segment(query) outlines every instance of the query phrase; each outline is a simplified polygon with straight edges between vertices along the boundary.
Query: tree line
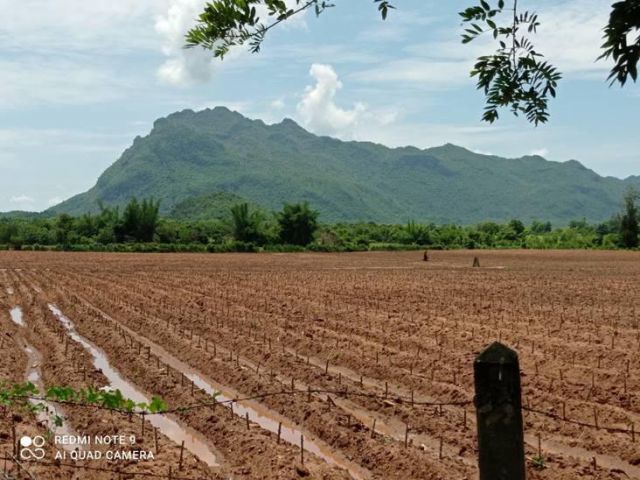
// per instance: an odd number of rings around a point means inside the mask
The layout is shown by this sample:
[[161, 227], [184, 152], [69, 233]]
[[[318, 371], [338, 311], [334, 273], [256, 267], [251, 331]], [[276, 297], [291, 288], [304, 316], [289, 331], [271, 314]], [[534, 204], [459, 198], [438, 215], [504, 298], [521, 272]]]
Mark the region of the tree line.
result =
[[517, 218], [503, 224], [489, 221], [467, 226], [450, 224], [442, 225], [409, 221], [405, 224], [347, 223], [323, 224], [319, 222], [319, 214], [307, 202], [287, 204], [279, 212], [269, 213], [245, 202], [231, 206], [229, 218], [193, 221], [160, 217], [160, 203], [152, 199], [132, 200], [122, 209], [100, 205], [99, 213], [73, 217], [65, 214], [52, 218], [0, 218], [0, 249], [32, 249], [123, 251], [296, 251], [301, 250], [324, 251], [350, 251], [425, 248], [443, 249], [452, 248], [575, 248], [634, 249], [639, 247], [639, 229], [638, 193], [630, 190], [625, 196], [621, 212], [606, 222], [591, 224], [585, 220], [572, 221], [569, 225], [555, 228], [548, 222], [534, 221], [527, 225]]

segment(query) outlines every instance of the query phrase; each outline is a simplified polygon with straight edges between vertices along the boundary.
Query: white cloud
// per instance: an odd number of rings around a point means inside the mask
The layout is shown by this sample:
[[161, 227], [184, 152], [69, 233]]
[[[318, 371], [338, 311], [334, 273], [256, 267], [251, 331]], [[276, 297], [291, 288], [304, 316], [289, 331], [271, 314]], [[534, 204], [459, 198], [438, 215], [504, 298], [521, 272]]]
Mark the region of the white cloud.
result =
[[59, 104], [74, 105], [103, 102], [116, 99], [133, 87], [133, 83], [125, 77], [116, 76], [101, 66], [93, 64], [89, 59], [82, 61], [72, 61], [65, 59], [48, 59], [35, 56], [27, 56], [16, 60], [0, 60], [1, 81], [0, 86], [0, 109], [16, 108], [25, 105]]
[[601, 52], [602, 38], [602, 29], [607, 24], [612, 2], [604, 2], [600, 0], [573, 0], [566, 2], [555, 2], [548, 7], [539, 8], [539, 14], [541, 25], [534, 39], [537, 49], [547, 57], [559, 70], [572, 76], [591, 76], [595, 73], [602, 73], [611, 67], [606, 61], [595, 62]]
[[[532, 11], [537, 11], [541, 24], [537, 33], [530, 36], [536, 50], [540, 52], [567, 77], [603, 79], [610, 66], [606, 61], [595, 62], [601, 52], [602, 28], [607, 22], [610, 5], [600, 0], [571, 0], [562, 2], [546, 2], [528, 7]], [[477, 57], [493, 53], [497, 43], [489, 36], [480, 37], [470, 44], [463, 45], [460, 41], [461, 27], [453, 29], [449, 27], [438, 30], [431, 41], [407, 45], [401, 50], [404, 54], [376, 66], [356, 72], [349, 77], [364, 83], [390, 83], [401, 82], [418, 86], [423, 89], [457, 88], [464, 85], [472, 85], [476, 82], [468, 77]]]
[[270, 103], [270, 107], [276, 110], [282, 110], [285, 106], [285, 104], [284, 99], [280, 98], [274, 100]]
[[12, 196], [9, 200], [10, 204], [15, 204], [23, 206], [26, 205], [30, 205], [34, 203], [35, 202], [34, 198], [31, 197], [23, 194], [23, 195]]
[[161, 81], [173, 85], [183, 85], [195, 82], [206, 82], [211, 78], [213, 71], [212, 53], [199, 48], [185, 49], [185, 34], [195, 25], [198, 15], [202, 10], [205, 4], [205, 0], [171, 0], [170, 5], [165, 14], [157, 17], [155, 25], [156, 32], [163, 37], [163, 45], [162, 50], [167, 59], [158, 70], [158, 76]]
[[530, 152], [530, 155], [536, 156], [547, 157], [549, 154], [549, 150], [546, 148], [539, 148], [541, 149], [536, 149]]
[[405, 41], [412, 34], [415, 29], [425, 29], [431, 25], [436, 19], [429, 14], [424, 14], [428, 7], [427, 5], [417, 10], [408, 10], [404, 4], [403, 7], [393, 11], [390, 15], [387, 21], [383, 21], [376, 12], [376, 21], [372, 23], [358, 33], [356, 39], [367, 44], [376, 43], [384, 43]]
[[0, 0], [0, 10], [2, 14], [2, 24], [0, 28], [1, 48], [45, 52], [62, 51], [67, 52], [92, 50], [111, 53], [125, 51], [136, 51], [142, 48], [151, 48], [157, 40], [153, 38], [153, 31], [148, 28], [148, 20], [168, 0], [123, 0], [101, 1], [73, 0]]
[[335, 102], [335, 98], [338, 91], [342, 86], [337, 74], [331, 65], [313, 64], [309, 72], [316, 82], [315, 86], [307, 86], [303, 98], [297, 106], [298, 113], [304, 125], [319, 134], [336, 135], [340, 137], [351, 137], [355, 128], [367, 109], [362, 103], [358, 103], [351, 109], [340, 108]]
[[349, 78], [366, 83], [389, 82], [403, 82], [417, 84], [424, 88], [443, 88], [456, 87], [466, 83], [473, 83], [469, 78], [470, 65], [463, 61], [445, 61], [433, 59], [407, 58], [388, 62], [383, 65], [353, 73]]
[[[307, 9], [291, 17], [277, 27], [284, 29], [297, 29], [306, 30], [309, 28], [306, 20], [309, 9]], [[262, 24], [267, 25], [271, 23], [274, 17], [269, 17], [269, 12], [267, 7], [263, 4], [258, 4], [256, 7], [256, 13]], [[285, 3], [289, 9], [295, 9], [301, 5], [295, 0], [285, 0]]]
[[58, 150], [62, 150], [66, 153], [73, 152], [92, 152], [109, 151], [115, 148], [124, 148], [136, 134], [140, 132], [127, 129], [120, 132], [104, 132], [69, 129], [52, 129], [24, 128], [4, 129], [0, 128], [0, 151], [24, 151], [30, 148], [48, 148]]
[[475, 153], [482, 155], [489, 156], [494, 156], [494, 154], [492, 152], [478, 149], [473, 149], [472, 151]]
[[64, 200], [60, 197], [53, 197], [47, 201], [47, 204], [49, 207], [54, 206], [62, 202]]
[[[160, 66], [157, 73], [158, 77], [163, 83], [180, 86], [210, 81], [216, 70], [222, 68], [222, 62], [214, 57], [212, 52], [198, 47], [185, 49], [185, 35], [197, 22], [197, 18], [204, 8], [207, 0], [170, 0], [169, 5], [165, 13], [156, 17], [155, 30], [163, 39], [162, 52], [168, 59]], [[304, 13], [293, 17], [283, 24], [283, 28], [306, 28], [306, 21]], [[231, 49], [225, 57], [224, 65], [248, 54], [248, 50], [242, 46]], [[269, 23], [267, 8], [263, 5], [258, 5], [257, 14], [263, 23]], [[287, 6], [292, 7], [297, 5], [295, 0], [286, 0]]]
[[[144, 133], [147, 129], [130, 127], [120, 132], [95, 132], [72, 129], [13, 128], [9, 129], [0, 128], [0, 191], [14, 190], [10, 193], [20, 196], [16, 191], [16, 179], [26, 183], [46, 182], [61, 175], [66, 179], [70, 173], [55, 166], [76, 157], [79, 162], [74, 173], [76, 175], [85, 167], [99, 172], [107, 166], [127, 147], [131, 144], [131, 140], [135, 135]], [[28, 179], [33, 174], [36, 178]]]
[[112, 100], [128, 92], [128, 88], [134, 81], [130, 67], [124, 75], [121, 62], [129, 54], [147, 53], [158, 44], [152, 26], [154, 10], [168, 0], [117, 0], [106, 2], [79, 0], [22, 0], [18, 2], [11, 0], [0, 0], [1, 19], [0, 32], [0, 109], [17, 108], [24, 105], [61, 104], [77, 105]]

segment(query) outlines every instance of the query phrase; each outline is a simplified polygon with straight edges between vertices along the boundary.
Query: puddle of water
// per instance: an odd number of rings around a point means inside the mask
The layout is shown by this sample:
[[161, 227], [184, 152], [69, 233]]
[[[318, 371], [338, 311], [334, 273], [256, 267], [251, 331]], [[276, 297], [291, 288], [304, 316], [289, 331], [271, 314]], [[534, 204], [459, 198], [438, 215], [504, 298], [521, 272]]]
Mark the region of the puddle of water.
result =
[[[109, 381], [111, 388], [120, 390], [125, 397], [139, 403], [149, 403], [150, 399], [133, 384], [122, 377], [111, 365], [105, 353], [78, 333], [72, 321], [61, 312], [55, 305], [49, 304], [49, 308], [65, 328], [72, 339], [83, 346], [92, 355], [95, 368], [100, 370]], [[211, 467], [216, 467], [220, 466], [215, 455], [208, 446], [204, 437], [195, 430], [179, 424], [168, 416], [158, 414], [146, 416], [149, 422], [171, 440], [178, 444], [184, 441], [185, 448], [202, 461]]]
[[[541, 444], [542, 450], [562, 455], [576, 458], [590, 463], [594, 456], [598, 466], [611, 470], [616, 469], [624, 472], [631, 478], [640, 478], [640, 467], [632, 465], [616, 457], [608, 455], [598, 454], [580, 447], [575, 447], [553, 440], [543, 438]], [[537, 438], [527, 434], [524, 441], [531, 446], [537, 445]]]
[[[216, 394], [216, 400], [222, 402], [229, 402], [239, 395], [230, 389], [205, 378], [202, 374], [184, 362], [175, 357], [162, 347], [126, 327], [122, 326], [132, 337], [150, 348], [152, 353], [160, 358], [162, 362], [169, 366], [174, 370], [183, 374], [198, 387], [210, 395]], [[277, 434], [278, 428], [281, 422], [281, 440], [299, 447], [303, 432], [270, 410], [254, 402], [234, 402], [233, 407], [234, 414], [244, 419], [248, 413], [249, 420], [267, 431]], [[328, 445], [323, 445], [319, 442], [305, 435], [304, 444], [304, 450], [314, 454], [329, 464], [347, 471], [354, 480], [364, 480], [370, 478], [370, 474], [357, 465], [350, 462], [339, 454], [333, 453]], [[116, 321], [103, 312], [101, 313], [107, 320]]]
[[[46, 408], [37, 412], [37, 418], [41, 423], [45, 424], [50, 431], [55, 435], [67, 435], [74, 436], [76, 435], [65, 420], [60, 427], [51, 421], [51, 414], [59, 415], [64, 418], [63, 412], [52, 403], [45, 401], [30, 400], [31, 404], [36, 405], [41, 404]], [[27, 344], [24, 349], [28, 357], [28, 367], [26, 373], [26, 379], [37, 387], [40, 392], [44, 393], [45, 389], [41, 377], [41, 371], [40, 366], [42, 362], [42, 356], [40, 352], [32, 346]], [[64, 444], [64, 448], [69, 451], [75, 450], [74, 446]], [[78, 448], [83, 449], [80, 445]]]
[[25, 326], [25, 323], [23, 319], [23, 313], [21, 307], [18, 306], [13, 308], [10, 311], [10, 316], [12, 320], [16, 325], [21, 326]]
[[[277, 435], [279, 426], [281, 422], [264, 410], [259, 410], [241, 402], [233, 402], [233, 408], [234, 414], [244, 419], [248, 415], [250, 421], [258, 425], [262, 428]], [[193, 381], [195, 385], [210, 395], [217, 394], [216, 400], [220, 402], [231, 402], [235, 396], [227, 392], [223, 393], [221, 388], [216, 387], [213, 383], [206, 380], [201, 376], [190, 369], [187, 365], [183, 365], [188, 368], [181, 370], [189, 380]], [[305, 438], [304, 445], [304, 450], [316, 455], [328, 463], [348, 470], [349, 468], [343, 465], [328, 452], [311, 439]], [[289, 424], [289, 426], [282, 422], [280, 439], [295, 446], [300, 446], [300, 440], [303, 432]], [[362, 478], [351, 472], [353, 478]]]

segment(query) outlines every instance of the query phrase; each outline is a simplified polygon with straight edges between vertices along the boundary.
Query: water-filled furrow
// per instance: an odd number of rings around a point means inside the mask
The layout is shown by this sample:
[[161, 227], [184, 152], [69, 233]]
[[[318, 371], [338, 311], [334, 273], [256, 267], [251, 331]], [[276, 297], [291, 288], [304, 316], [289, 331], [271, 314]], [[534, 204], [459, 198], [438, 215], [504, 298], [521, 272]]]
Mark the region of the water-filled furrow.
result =
[[[62, 324], [71, 338], [78, 343], [91, 355], [95, 368], [101, 370], [102, 374], [108, 379], [110, 387], [121, 391], [124, 397], [128, 398], [138, 403], [149, 403], [151, 399], [134, 384], [126, 379], [111, 365], [107, 356], [103, 351], [78, 333], [72, 321], [67, 317], [55, 305], [49, 304], [49, 309]], [[203, 436], [195, 430], [181, 424], [167, 415], [156, 414], [147, 416], [148, 421], [168, 438], [178, 444], [184, 443], [185, 448], [203, 462], [212, 467], [218, 467], [219, 463], [216, 456]]]

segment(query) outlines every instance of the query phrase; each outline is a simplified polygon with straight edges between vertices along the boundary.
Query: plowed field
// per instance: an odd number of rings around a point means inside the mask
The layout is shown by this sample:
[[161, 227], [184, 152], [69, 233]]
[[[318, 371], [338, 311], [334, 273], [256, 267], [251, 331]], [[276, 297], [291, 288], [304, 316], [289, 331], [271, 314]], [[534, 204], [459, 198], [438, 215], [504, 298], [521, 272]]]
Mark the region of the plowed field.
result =
[[[42, 386], [109, 387], [146, 398], [160, 396], [171, 412], [143, 417], [72, 405], [53, 405], [71, 435], [125, 435], [137, 442], [115, 450], [153, 452], [153, 460], [120, 460], [81, 458], [54, 461], [58, 447], [47, 433], [46, 419], [17, 406], [0, 407], [0, 455], [11, 456], [15, 437], [43, 435], [46, 439], [44, 460], [1, 461], [0, 477], [51, 479], [183, 478], [188, 479], [476, 479], [478, 475], [472, 362], [480, 351], [496, 340], [518, 351], [522, 377], [528, 479], [640, 479], [640, 370], [640, 253], [572, 251], [457, 251], [430, 253], [430, 262], [422, 262], [422, 253], [159, 255], [0, 252], [0, 380], [19, 382], [34, 380]], [[474, 256], [479, 257], [480, 267], [472, 268]], [[104, 453], [113, 447], [91, 447]]]

